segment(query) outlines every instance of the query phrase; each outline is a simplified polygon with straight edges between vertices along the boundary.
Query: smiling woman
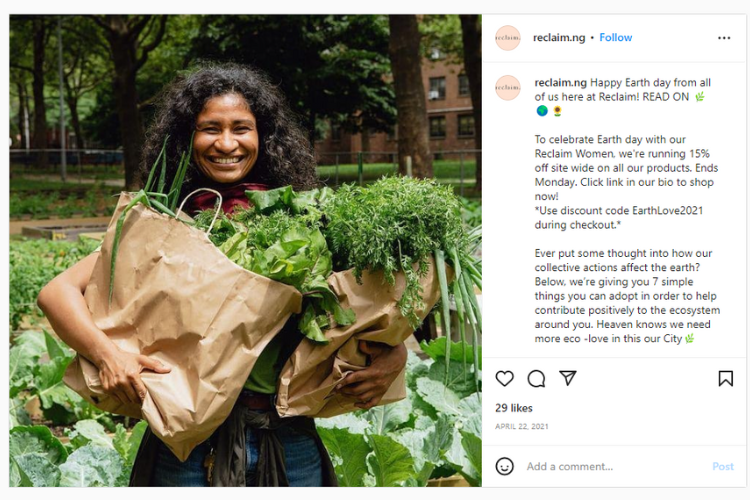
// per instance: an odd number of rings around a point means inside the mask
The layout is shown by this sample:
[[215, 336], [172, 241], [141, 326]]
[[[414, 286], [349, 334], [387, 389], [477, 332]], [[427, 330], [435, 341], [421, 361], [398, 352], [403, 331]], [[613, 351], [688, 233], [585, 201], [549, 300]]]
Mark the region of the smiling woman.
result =
[[203, 174], [215, 181], [222, 183], [238, 182], [248, 175], [255, 164], [258, 157], [259, 141], [255, 116], [250, 110], [246, 101], [240, 95], [233, 93], [215, 97], [207, 101], [196, 121], [196, 130], [193, 142], [193, 157]]
[[[198, 187], [209, 187], [223, 194], [222, 211], [229, 212], [248, 203], [246, 191], [291, 186], [299, 192], [318, 185], [313, 150], [280, 91], [259, 70], [232, 64], [206, 65], [178, 77], [164, 92], [145, 144], [142, 175], [144, 182], [163, 149], [166, 160], [165, 186], [173, 183], [181, 156], [192, 150], [179, 201]], [[208, 440], [202, 443], [182, 463], [150, 430], [146, 431], [134, 465], [131, 486], [316, 486], [337, 484], [332, 464], [311, 417], [279, 417], [275, 405], [281, 368], [302, 340], [296, 321], [292, 320], [267, 344], [257, 360], [230, 415]], [[98, 258], [97, 251], [53, 279], [41, 292], [37, 301], [60, 338], [97, 367], [104, 392], [122, 403], [141, 404], [147, 393], [140, 374], [145, 370], [163, 374], [172, 370], [154, 359], [121, 351], [94, 322], [83, 296]], [[336, 390], [367, 410], [378, 404], [406, 363], [406, 350], [402, 343], [396, 347], [365, 341], [360, 349], [371, 358], [368, 366], [340, 383]], [[202, 193], [191, 198], [185, 212], [192, 213], [215, 206], [216, 194]]]
[[163, 92], [153, 124], [148, 131], [141, 168], [141, 179], [143, 185], [162, 148], [166, 136], [170, 137], [166, 146], [167, 168], [167, 186], [171, 182], [182, 154], [190, 149], [190, 139], [193, 132], [193, 161], [189, 167], [180, 198], [199, 187], [226, 188], [228, 184], [243, 182], [272, 188], [290, 185], [296, 190], [307, 190], [317, 186], [318, 182], [314, 156], [310, 144], [280, 91], [263, 73], [248, 67], [234, 64], [206, 64], [191, 72], [177, 77]]

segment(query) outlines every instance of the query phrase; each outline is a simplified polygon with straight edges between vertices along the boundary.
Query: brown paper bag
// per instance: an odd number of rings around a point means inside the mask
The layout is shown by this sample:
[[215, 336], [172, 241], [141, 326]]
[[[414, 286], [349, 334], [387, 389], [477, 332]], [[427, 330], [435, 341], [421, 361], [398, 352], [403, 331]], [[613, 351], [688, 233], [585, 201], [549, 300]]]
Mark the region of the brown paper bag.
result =
[[103, 392], [97, 368], [79, 355], [67, 369], [64, 382], [101, 410], [146, 419], [152, 430], [183, 462], [195, 446], [207, 439], [229, 414], [260, 353], [284, 325], [291, 314], [300, 312], [302, 296], [296, 289], [250, 272], [233, 263], [200, 231], [138, 204], [129, 212], [124, 225], [116, 262], [115, 286], [112, 301], [108, 302], [111, 253], [117, 219], [132, 195], [123, 193], [104, 240], [100, 255], [85, 293], [85, 299], [96, 324], [124, 351], [150, 356], [173, 368], [168, 375], [145, 371], [140, 375], [149, 393], [141, 406], [119, 404]]
[[[353, 270], [333, 274], [328, 281], [344, 308], [352, 308], [357, 316], [354, 325], [336, 327], [326, 331], [325, 336], [331, 341], [326, 345], [318, 345], [305, 338], [282, 369], [279, 383], [276, 408], [281, 416], [294, 416], [329, 417], [357, 410], [354, 400], [339, 394], [332, 394], [334, 388], [348, 373], [366, 368], [366, 357], [359, 349], [359, 340], [379, 342], [394, 346], [404, 341], [414, 330], [398, 308], [397, 301], [402, 295], [405, 285], [404, 273], [396, 273], [395, 286], [389, 286], [385, 281], [382, 272], [363, 273], [362, 284], [358, 284]], [[428, 274], [420, 280], [424, 307], [416, 313], [423, 320], [441, 296], [433, 259], [430, 263]], [[380, 405], [395, 402], [406, 397], [404, 368], [380, 401]]]

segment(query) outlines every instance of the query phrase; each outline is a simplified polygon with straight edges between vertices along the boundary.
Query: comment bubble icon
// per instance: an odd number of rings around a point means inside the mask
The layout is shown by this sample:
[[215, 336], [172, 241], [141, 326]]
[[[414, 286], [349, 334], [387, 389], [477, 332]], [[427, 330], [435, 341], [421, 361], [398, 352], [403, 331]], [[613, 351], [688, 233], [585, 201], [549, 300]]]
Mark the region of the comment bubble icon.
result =
[[529, 385], [535, 388], [545, 388], [545, 376], [543, 372], [539, 370], [534, 370], [529, 373], [527, 378]]

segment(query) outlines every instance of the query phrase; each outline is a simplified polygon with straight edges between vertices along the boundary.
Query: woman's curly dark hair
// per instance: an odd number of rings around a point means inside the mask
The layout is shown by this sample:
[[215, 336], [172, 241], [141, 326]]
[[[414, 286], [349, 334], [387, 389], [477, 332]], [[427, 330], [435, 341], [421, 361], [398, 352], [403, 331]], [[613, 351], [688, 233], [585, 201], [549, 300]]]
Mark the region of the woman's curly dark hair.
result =
[[[148, 175], [162, 148], [165, 137], [169, 136], [166, 149], [167, 167], [167, 185], [171, 184], [182, 153], [188, 151], [198, 115], [208, 100], [217, 96], [233, 93], [243, 96], [256, 118], [260, 144], [258, 159], [248, 175], [242, 182], [254, 182], [266, 184], [273, 188], [290, 185], [296, 190], [312, 189], [318, 185], [315, 157], [309, 142], [299, 126], [282, 93], [272, 84], [264, 73], [254, 68], [232, 63], [207, 63], [174, 79], [164, 90], [159, 101], [154, 121], [148, 131], [140, 171], [141, 184], [145, 185]], [[210, 186], [214, 183], [202, 173], [191, 158], [180, 198], [198, 187]]]

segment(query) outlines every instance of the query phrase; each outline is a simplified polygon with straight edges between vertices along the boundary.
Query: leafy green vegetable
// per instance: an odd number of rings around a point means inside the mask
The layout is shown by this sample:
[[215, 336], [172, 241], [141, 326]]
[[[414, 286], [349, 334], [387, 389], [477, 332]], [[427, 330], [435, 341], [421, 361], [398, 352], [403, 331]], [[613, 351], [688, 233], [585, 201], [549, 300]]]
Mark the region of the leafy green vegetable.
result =
[[95, 419], [114, 430], [114, 425], [108, 415], [87, 402], [63, 383], [62, 379], [66, 368], [75, 353], [66, 346], [46, 332], [28, 331], [18, 337], [10, 350], [10, 387], [11, 405], [9, 410], [11, 422], [15, 424], [30, 424], [28, 415], [23, 408], [30, 398], [38, 398], [45, 418], [56, 424], [67, 424], [83, 419]]
[[9, 405], [10, 427], [12, 428], [17, 426], [32, 425], [32, 422], [28, 413], [24, 407], [24, 402], [19, 398], [11, 398]]
[[447, 368], [444, 359], [439, 359], [430, 366], [428, 373], [428, 378], [437, 381], [441, 381], [454, 392], [458, 396], [462, 398], [474, 393], [476, 387], [473, 376], [473, 370], [469, 364], [466, 368], [462, 364], [454, 363]]
[[39, 398], [45, 416], [51, 420], [70, 424], [75, 418], [75, 407], [83, 402], [82, 398], [66, 385], [62, 381], [67, 366], [74, 357], [74, 352], [65, 346], [61, 344], [44, 330], [45, 340], [50, 358], [49, 362], [40, 365], [36, 371], [33, 383], [34, 391]]
[[393, 439], [387, 436], [375, 435], [368, 435], [367, 439], [374, 452], [367, 457], [367, 465], [370, 472], [375, 478], [376, 486], [383, 487], [397, 486], [411, 477], [414, 471], [414, 465], [413, 460], [407, 448]]
[[12, 486], [56, 486], [60, 476], [58, 466], [67, 460], [68, 455], [64, 447], [58, 439], [54, 437], [49, 429], [44, 426], [18, 426], [10, 430], [10, 440], [9, 453], [11, 460], [10, 482]]
[[318, 427], [318, 432], [326, 448], [332, 456], [334, 463], [334, 468], [337, 474], [340, 486], [347, 486], [352, 487], [363, 486], [362, 480], [367, 470], [366, 457], [372, 451], [363, 434], [352, 432], [346, 428], [330, 427], [332, 428]]
[[[228, 258], [249, 271], [295, 287], [303, 294], [305, 303], [299, 325], [300, 331], [311, 340], [321, 343], [328, 343], [323, 332], [329, 325], [327, 313], [332, 314], [338, 325], [348, 325], [354, 321], [353, 311], [342, 309], [337, 298], [325, 279], [332, 273], [332, 258], [320, 229], [315, 225], [311, 225], [302, 218], [295, 217], [284, 210], [277, 210], [267, 215], [242, 213], [241, 217], [245, 227], [232, 235], [219, 248]], [[277, 204], [281, 198], [277, 197], [273, 203]]]
[[320, 212], [318, 206], [332, 196], [333, 192], [330, 188], [325, 187], [306, 191], [297, 192], [293, 191], [291, 185], [266, 191], [246, 191], [246, 195], [253, 206], [254, 213], [258, 214], [269, 215], [280, 210], [289, 212], [294, 215], [301, 215], [309, 212], [311, 221], [317, 221], [320, 217]]
[[72, 431], [68, 430], [66, 433], [74, 450], [89, 444], [107, 448], [114, 448], [112, 438], [107, 435], [103, 426], [98, 422], [94, 420], [81, 420], [76, 423]]
[[421, 397], [438, 411], [451, 415], [461, 415], [459, 407], [461, 399], [454, 391], [444, 386], [441, 382], [435, 380], [429, 379], [421, 379], [417, 380], [417, 391]]
[[[451, 342], [452, 346], [449, 351], [446, 349], [446, 337], [440, 337], [428, 343], [424, 341], [420, 342], [420, 347], [424, 353], [428, 355], [431, 359], [436, 360], [444, 358], [447, 352], [449, 352], [451, 360], [456, 361], [470, 361], [474, 358], [472, 352], [467, 345], [459, 342]], [[481, 369], [481, 346], [479, 346], [479, 369]]]
[[17, 338], [14, 345], [9, 352], [10, 378], [10, 397], [13, 398], [21, 391], [27, 388], [33, 380], [34, 372], [39, 359], [46, 351], [46, 347], [44, 341], [44, 334], [36, 331], [27, 331]]
[[132, 468], [143, 436], [148, 426], [147, 421], [143, 420], [135, 424], [129, 436], [122, 424], [117, 424], [116, 432], [113, 441], [114, 448], [119, 452], [124, 461], [124, 467], [128, 470]]
[[[481, 486], [481, 439], [469, 433], [463, 432], [457, 432], [452, 445], [446, 456], [447, 461], [454, 466], [459, 473], [473, 486]], [[479, 468], [475, 468], [475, 463], [479, 464]]]
[[[430, 478], [461, 474], [473, 485], [481, 485], [481, 473], [473, 464], [481, 462], [481, 401], [477, 392], [472, 392], [462, 398], [444, 384], [442, 375], [432, 380], [431, 375], [439, 373], [437, 369], [430, 373], [433, 366], [444, 367], [444, 341], [437, 340], [424, 345], [435, 359], [422, 360], [410, 351], [407, 360], [407, 399], [394, 404], [326, 419], [316, 419], [318, 430], [331, 455], [340, 483], [352, 486], [379, 486], [387, 484], [403, 486], [425, 486]], [[468, 376], [469, 384], [460, 383], [469, 391], [475, 388]], [[454, 351], [461, 354], [463, 346], [454, 344]], [[363, 464], [367, 464], [369, 474], [362, 474]], [[455, 368], [461, 369], [460, 363], [454, 363]]]
[[366, 187], [344, 185], [322, 205], [327, 220], [325, 235], [336, 258], [335, 267], [339, 269], [353, 268], [358, 278], [364, 270], [376, 271], [382, 270], [389, 284], [395, 284], [395, 272], [403, 272], [406, 277], [406, 287], [399, 303], [402, 314], [407, 317], [415, 328], [419, 325], [416, 311], [420, 309], [421, 300], [419, 279], [428, 271], [428, 260], [436, 251], [457, 246], [464, 248], [467, 242], [462, 223], [460, 203], [449, 188], [428, 180], [399, 177], [386, 177]]
[[123, 473], [123, 461], [119, 453], [114, 449], [87, 444], [73, 452], [65, 463], [59, 467], [60, 475], [60, 486], [85, 487], [102, 487], [123, 486], [127, 483]]
[[[247, 197], [254, 206], [246, 210], [236, 210], [229, 216], [221, 213], [208, 236], [231, 261], [252, 272], [295, 287], [303, 294], [304, 302], [302, 314], [298, 323], [300, 331], [311, 340], [321, 343], [328, 343], [323, 331], [330, 327], [329, 314], [339, 326], [353, 323], [355, 319], [353, 311], [343, 309], [326, 280], [332, 272], [332, 256], [321, 230], [321, 213], [316, 204], [331, 195], [327, 188], [297, 194], [288, 186], [267, 191], [246, 191]], [[205, 230], [209, 229], [217, 209], [200, 212], [195, 218], [197, 228]]]
[[403, 424], [409, 421], [412, 406], [410, 400], [406, 399], [401, 401], [387, 405], [377, 406], [365, 412], [363, 416], [371, 423], [370, 428], [374, 433], [381, 435], [385, 435], [389, 432], [394, 430]]

